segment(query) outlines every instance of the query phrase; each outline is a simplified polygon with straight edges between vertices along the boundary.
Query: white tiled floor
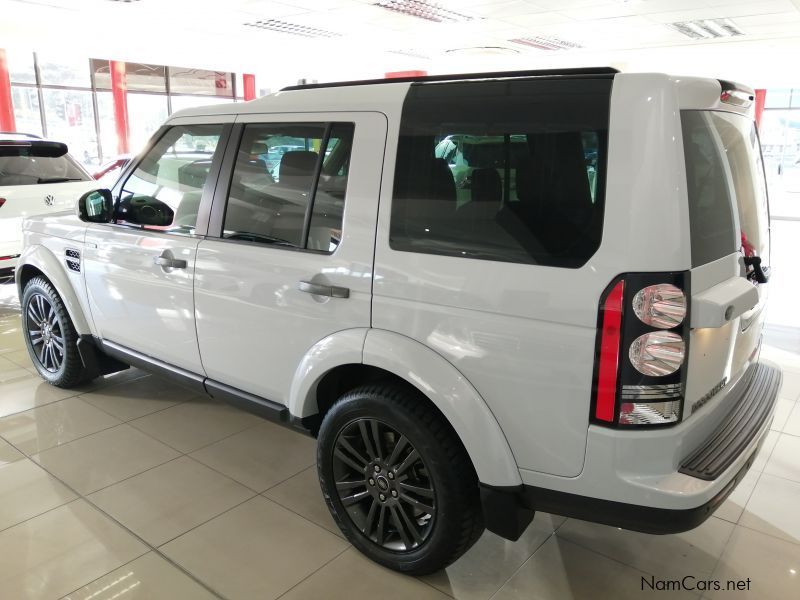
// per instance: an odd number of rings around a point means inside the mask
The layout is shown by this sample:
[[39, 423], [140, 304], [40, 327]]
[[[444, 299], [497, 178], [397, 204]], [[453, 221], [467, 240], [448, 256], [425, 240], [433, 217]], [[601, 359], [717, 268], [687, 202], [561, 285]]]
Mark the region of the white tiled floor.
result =
[[[134, 369], [71, 391], [54, 389], [37, 378], [23, 346], [13, 285], [0, 285], [0, 600], [67, 598], [72, 600], [229, 598], [250, 600], [340, 598], [505, 599], [640, 598], [800, 598], [800, 331], [796, 306], [778, 301], [762, 355], [783, 365], [785, 381], [772, 429], [750, 473], [716, 514], [695, 530], [678, 535], [651, 536], [541, 513], [516, 544], [488, 533], [462, 558], [446, 570], [423, 578], [404, 577], [367, 561], [343, 539], [323, 503], [316, 480], [314, 441]], [[643, 582], [688, 577], [700, 580], [751, 580], [749, 591], [693, 593], [643, 590]], [[776, 280], [775, 289], [787, 294], [797, 292], [785, 278]]]

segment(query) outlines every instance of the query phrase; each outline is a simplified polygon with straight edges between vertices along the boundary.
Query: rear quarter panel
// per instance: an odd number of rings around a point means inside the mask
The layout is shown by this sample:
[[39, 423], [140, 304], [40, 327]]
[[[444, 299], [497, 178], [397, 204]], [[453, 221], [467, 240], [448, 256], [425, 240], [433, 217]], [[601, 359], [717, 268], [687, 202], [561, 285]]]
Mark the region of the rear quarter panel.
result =
[[689, 269], [689, 230], [685, 207], [685, 174], [680, 143], [677, 93], [668, 75], [616, 75], [611, 98], [605, 219], [601, 247], [582, 268], [572, 269], [503, 263], [391, 250], [388, 238], [392, 190], [400, 115], [391, 121], [378, 225], [372, 326], [401, 333], [431, 348], [456, 367], [483, 398], [504, 432], [519, 467], [563, 477], [576, 477], [583, 469], [590, 409], [598, 304], [601, 293], [618, 273], [634, 271], [675, 271]]

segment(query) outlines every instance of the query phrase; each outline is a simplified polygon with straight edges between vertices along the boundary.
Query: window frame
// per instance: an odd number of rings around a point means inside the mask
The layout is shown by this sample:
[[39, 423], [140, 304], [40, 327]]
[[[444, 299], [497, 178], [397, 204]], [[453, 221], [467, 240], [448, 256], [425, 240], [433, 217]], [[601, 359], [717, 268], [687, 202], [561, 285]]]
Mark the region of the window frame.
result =
[[[339, 250], [341, 243], [332, 251], [307, 248], [309, 232], [316, 199], [316, 195], [324, 159], [324, 150], [321, 154], [315, 168], [315, 174], [304, 216], [301, 246], [290, 246], [227, 238], [223, 237], [225, 215], [238, 154], [246, 126], [270, 125], [317, 124], [325, 128], [320, 148], [325, 148], [329, 142], [331, 132], [337, 124], [348, 124], [353, 126], [353, 144], [355, 144], [355, 131], [359, 125], [353, 120], [337, 120], [325, 117], [298, 115], [268, 114], [270, 115], [253, 115], [259, 118], [243, 121], [237, 120], [233, 126], [227, 144], [211, 206], [206, 237], [218, 242], [247, 245], [263, 249], [305, 253], [323, 256], [334, 256]], [[341, 222], [343, 231], [345, 226], [344, 209]], [[347, 202], [347, 191], [345, 191], [345, 207]], [[353, 147], [350, 151], [352, 158]]]
[[[156, 130], [142, 150], [124, 167], [111, 190], [114, 203], [113, 218], [111, 222], [98, 225], [137, 231], [143, 233], [194, 238], [205, 238], [207, 235], [214, 192], [220, 175], [220, 171], [231, 137], [234, 115], [217, 115], [212, 119], [191, 117], [181, 118], [169, 121]], [[146, 157], [167, 133], [171, 128], [185, 125], [221, 125], [222, 129], [217, 146], [217, 151], [213, 155], [211, 167], [203, 188], [196, 226], [193, 234], [180, 234], [159, 230], [150, 229], [146, 226], [129, 223], [118, 223], [116, 217], [123, 189], [132, 175]]]

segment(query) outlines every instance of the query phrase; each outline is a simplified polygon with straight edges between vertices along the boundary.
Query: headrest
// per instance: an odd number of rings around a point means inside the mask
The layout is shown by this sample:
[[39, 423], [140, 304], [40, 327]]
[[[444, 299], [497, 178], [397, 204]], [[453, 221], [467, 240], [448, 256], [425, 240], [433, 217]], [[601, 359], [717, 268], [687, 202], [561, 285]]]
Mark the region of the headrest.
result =
[[471, 198], [472, 202], [493, 203], [499, 204], [502, 200], [502, 180], [497, 170], [493, 168], [479, 168], [473, 170], [471, 174]]
[[315, 170], [318, 157], [318, 153], [311, 151], [289, 151], [282, 156], [279, 169], [280, 178], [282, 181], [286, 177], [312, 177]]

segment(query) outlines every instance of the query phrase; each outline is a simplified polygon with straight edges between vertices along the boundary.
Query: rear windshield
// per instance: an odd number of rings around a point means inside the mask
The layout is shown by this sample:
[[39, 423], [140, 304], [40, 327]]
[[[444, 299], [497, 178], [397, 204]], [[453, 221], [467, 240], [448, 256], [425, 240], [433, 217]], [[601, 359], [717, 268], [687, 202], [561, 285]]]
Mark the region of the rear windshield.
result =
[[[682, 111], [681, 115], [685, 158], [686, 164], [693, 266], [705, 264], [737, 251], [744, 244], [754, 253], [767, 260], [769, 253], [767, 194], [759, 142], [754, 123], [744, 116], [733, 113], [713, 111]], [[738, 218], [740, 232], [736, 231], [735, 223]]]
[[34, 185], [44, 183], [55, 183], [75, 180], [80, 182], [91, 179], [69, 154], [56, 158], [52, 157], [26, 156], [27, 148], [21, 148], [18, 156], [0, 156], [0, 186]]
[[403, 110], [396, 165], [389, 244], [395, 250], [477, 259], [578, 268], [599, 248], [603, 222], [603, 200], [611, 79], [522, 80], [413, 85], [408, 93]]

